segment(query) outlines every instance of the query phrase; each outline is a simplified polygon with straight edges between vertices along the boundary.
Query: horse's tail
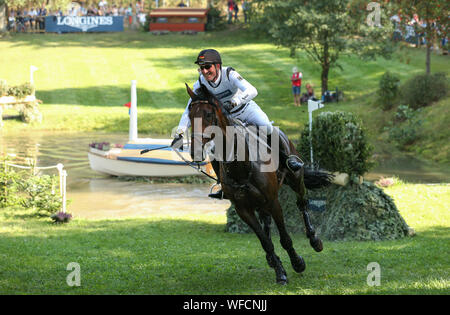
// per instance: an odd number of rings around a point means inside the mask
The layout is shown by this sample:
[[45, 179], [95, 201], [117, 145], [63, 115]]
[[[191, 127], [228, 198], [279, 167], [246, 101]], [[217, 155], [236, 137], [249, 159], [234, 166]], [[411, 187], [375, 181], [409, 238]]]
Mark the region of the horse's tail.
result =
[[305, 187], [308, 189], [315, 189], [324, 187], [329, 186], [332, 182], [334, 175], [326, 171], [318, 169], [316, 169], [312, 167], [305, 166], [304, 169], [304, 179]]

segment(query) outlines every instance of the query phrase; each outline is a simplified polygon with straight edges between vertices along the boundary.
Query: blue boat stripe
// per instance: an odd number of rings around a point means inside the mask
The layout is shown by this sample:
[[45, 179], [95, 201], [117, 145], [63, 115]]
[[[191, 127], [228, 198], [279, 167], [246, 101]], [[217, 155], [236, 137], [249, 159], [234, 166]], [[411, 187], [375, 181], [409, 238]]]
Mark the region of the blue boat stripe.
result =
[[[166, 145], [160, 144], [125, 144], [123, 148], [124, 149], [133, 149], [137, 150], [150, 149], [155, 149], [160, 147], [164, 147]], [[159, 149], [161, 150], [172, 151], [172, 148], [165, 148], [163, 149]]]
[[[131, 162], [148, 163], [160, 164], [177, 165], [187, 165], [185, 162], [181, 161], [177, 161], [162, 159], [153, 158], [137, 157], [117, 157], [118, 160], [131, 161]], [[199, 164], [201, 165], [205, 165], [206, 163], [207, 162], [203, 162]]]

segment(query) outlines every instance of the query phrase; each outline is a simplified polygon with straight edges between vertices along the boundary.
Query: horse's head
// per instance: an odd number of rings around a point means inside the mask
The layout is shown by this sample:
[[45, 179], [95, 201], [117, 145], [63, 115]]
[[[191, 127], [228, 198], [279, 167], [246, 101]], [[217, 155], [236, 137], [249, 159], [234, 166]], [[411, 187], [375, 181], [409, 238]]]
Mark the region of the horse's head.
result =
[[194, 161], [199, 160], [200, 156], [202, 161], [204, 158], [202, 153], [205, 144], [215, 138], [215, 132], [209, 135], [205, 133], [205, 129], [211, 126], [216, 126], [220, 127], [223, 125], [222, 121], [224, 117], [221, 103], [212, 95], [208, 91], [205, 87], [200, 88], [194, 93], [186, 83], [187, 92], [191, 98], [191, 102], [189, 106], [189, 117], [191, 125], [191, 157]]

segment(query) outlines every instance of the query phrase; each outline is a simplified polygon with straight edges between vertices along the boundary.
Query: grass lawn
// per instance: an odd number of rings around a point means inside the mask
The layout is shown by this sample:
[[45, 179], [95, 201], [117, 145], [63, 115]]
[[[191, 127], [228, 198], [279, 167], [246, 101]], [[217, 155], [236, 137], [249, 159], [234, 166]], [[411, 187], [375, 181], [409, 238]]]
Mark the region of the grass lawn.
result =
[[[266, 264], [264, 252], [255, 236], [224, 233], [225, 215], [184, 215], [172, 217], [163, 214], [145, 219], [130, 218], [119, 220], [83, 220], [75, 219], [67, 225], [51, 225], [48, 219], [29, 218], [23, 210], [0, 209], [0, 294], [296, 294], [450, 294], [450, 262], [448, 254], [450, 250], [450, 215], [448, 211], [450, 200], [450, 187], [446, 185], [399, 184], [386, 190], [394, 199], [407, 223], [417, 231], [416, 236], [394, 241], [368, 242], [324, 242], [324, 252], [315, 253], [303, 235], [293, 235], [295, 248], [305, 259], [308, 268], [300, 276], [293, 271], [286, 253], [281, 247], [275, 235], [274, 240], [277, 254], [281, 257], [289, 277], [289, 285], [282, 287], [275, 284], [274, 271]], [[79, 263], [81, 270], [81, 287], [69, 287], [66, 283], [66, 278], [72, 270], [65, 270], [70, 261]], [[378, 262], [381, 268], [381, 286], [367, 286], [367, 265], [371, 262]]]
[[[44, 102], [41, 106], [44, 118], [42, 125], [28, 126], [16, 120], [7, 120], [2, 132], [19, 132], [23, 130], [52, 130], [126, 132], [129, 126], [127, 111], [122, 105], [130, 101], [130, 81], [136, 79], [138, 83], [138, 126], [141, 137], [149, 133], [170, 136], [170, 132], [178, 123], [187, 101], [184, 83], [193, 84], [198, 77], [194, 62], [199, 51], [207, 47], [214, 47], [222, 53], [224, 65], [231, 65], [258, 89], [257, 102], [273, 121], [293, 139], [298, 138], [308, 118], [306, 107], [294, 108], [291, 92], [290, 78], [292, 66], [297, 65], [303, 73], [303, 83], [313, 82], [316, 93], [320, 94], [320, 69], [308, 59], [305, 53], [300, 51], [296, 60], [290, 58], [287, 49], [277, 47], [264, 40], [250, 38], [244, 30], [232, 32], [212, 32], [194, 36], [176, 35], [155, 36], [148, 33], [134, 32], [103, 34], [45, 34], [41, 35], [21, 34], [0, 38], [0, 76], [13, 86], [29, 81], [29, 65], [35, 65], [40, 69], [35, 72], [36, 96]], [[382, 128], [393, 116], [393, 112], [384, 112], [377, 106], [374, 95], [381, 75], [388, 70], [398, 74], [402, 81], [425, 70], [425, 54], [423, 50], [402, 48], [389, 60], [381, 58], [375, 61], [364, 61], [344, 54], [339, 60], [344, 70], [334, 69], [329, 74], [329, 89], [337, 87], [345, 93], [346, 102], [326, 106], [325, 110], [344, 110], [354, 112], [363, 119], [378, 150], [382, 150], [387, 138]], [[448, 162], [448, 128], [442, 128], [437, 136], [432, 126], [448, 127], [448, 99], [433, 110], [428, 110], [426, 127], [420, 146], [411, 150], [427, 158], [442, 162]], [[431, 70], [450, 72], [449, 56], [432, 55]], [[392, 152], [391, 145], [384, 151]]]

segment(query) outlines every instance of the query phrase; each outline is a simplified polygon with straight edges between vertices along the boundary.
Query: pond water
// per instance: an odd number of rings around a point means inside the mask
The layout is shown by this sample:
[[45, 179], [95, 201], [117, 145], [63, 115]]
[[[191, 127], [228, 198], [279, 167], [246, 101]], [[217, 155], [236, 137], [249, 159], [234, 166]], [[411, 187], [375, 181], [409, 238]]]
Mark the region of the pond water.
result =
[[[68, 211], [78, 217], [96, 219], [114, 218], [131, 216], [136, 217], [144, 217], [163, 212], [164, 214], [175, 215], [182, 213], [219, 213], [223, 214], [230, 205], [229, 201], [213, 200], [207, 197], [210, 190], [210, 184], [149, 183], [141, 181], [127, 181], [95, 172], [90, 168], [87, 153], [89, 144], [93, 142], [105, 142], [125, 144], [128, 140], [128, 134], [80, 133], [69, 133], [42, 132], [38, 133], [24, 133], [5, 136], [0, 134], [0, 153], [12, 154], [15, 162], [23, 165], [27, 164], [23, 157], [33, 157], [37, 159], [37, 166], [48, 166], [62, 163], [68, 174], [67, 181], [67, 197], [70, 201]], [[51, 174], [57, 174], [56, 169], [44, 172]]]
[[[223, 214], [230, 205], [229, 201], [213, 200], [207, 197], [210, 188], [210, 184], [151, 183], [139, 181], [127, 181], [95, 172], [90, 169], [87, 153], [89, 143], [96, 142], [126, 143], [128, 139], [128, 134], [79, 133], [45, 132], [34, 132], [9, 135], [0, 135], [0, 153], [13, 154], [15, 163], [25, 164], [24, 156], [36, 158], [38, 166], [47, 166], [63, 163], [68, 173], [67, 182], [67, 196], [71, 201], [67, 210], [78, 217], [99, 219], [131, 216], [136, 217], [147, 217], [162, 212], [166, 214], [189, 213], [195, 214], [202, 213], [219, 213]], [[427, 164], [407, 156], [384, 161], [364, 178], [374, 180], [384, 177], [396, 176], [403, 180], [410, 182], [427, 183], [450, 182], [450, 171], [434, 164]]]

